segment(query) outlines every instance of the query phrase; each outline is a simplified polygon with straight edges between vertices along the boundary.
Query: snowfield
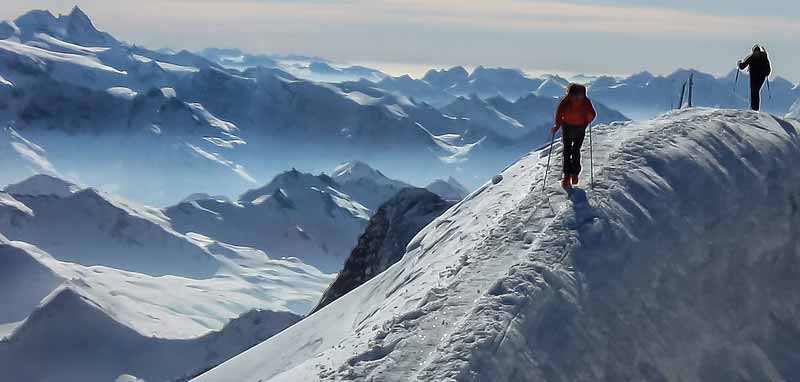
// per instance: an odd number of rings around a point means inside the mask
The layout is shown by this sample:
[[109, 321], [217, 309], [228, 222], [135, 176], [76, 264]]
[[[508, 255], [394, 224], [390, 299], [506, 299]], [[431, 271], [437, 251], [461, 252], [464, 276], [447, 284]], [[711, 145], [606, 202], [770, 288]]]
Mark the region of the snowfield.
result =
[[183, 233], [199, 233], [227, 243], [259, 249], [277, 258], [294, 257], [326, 273], [333, 273], [340, 270], [352, 248], [369, 220], [370, 211], [353, 198], [339, 190], [339, 185], [326, 175], [313, 175], [291, 170], [278, 175], [268, 185], [245, 192], [236, 202], [211, 199], [188, 201], [166, 208], [164, 212], [175, 229]]
[[152, 381], [169, 380], [197, 375], [295, 323], [314, 306], [333, 277], [295, 258], [276, 258], [256, 249], [233, 245], [195, 233], [179, 234], [162, 210], [140, 206], [91, 189], [84, 189], [54, 177], [39, 175], [0, 191], [0, 369], [10, 381], [112, 381], [124, 373]]
[[548, 149], [527, 155], [431, 223], [411, 241], [402, 260], [383, 273], [285, 331], [194, 380], [198, 382], [235, 381], [529, 381], [666, 380], [670, 381], [751, 380], [790, 381], [800, 379], [800, 365], [796, 351], [800, 346], [800, 294], [796, 287], [800, 250], [796, 233], [800, 227], [800, 174], [793, 168], [800, 159], [800, 124], [749, 111], [690, 109], [667, 114], [652, 121], [598, 126], [594, 132], [594, 190], [588, 190], [588, 175], [569, 199], [557, 186], [560, 161], [555, 159], [543, 194], [540, 188]]
[[800, 120], [800, 99], [798, 99], [791, 108], [789, 113], [788, 113], [786, 117], [788, 118], [792, 118], [798, 120]]

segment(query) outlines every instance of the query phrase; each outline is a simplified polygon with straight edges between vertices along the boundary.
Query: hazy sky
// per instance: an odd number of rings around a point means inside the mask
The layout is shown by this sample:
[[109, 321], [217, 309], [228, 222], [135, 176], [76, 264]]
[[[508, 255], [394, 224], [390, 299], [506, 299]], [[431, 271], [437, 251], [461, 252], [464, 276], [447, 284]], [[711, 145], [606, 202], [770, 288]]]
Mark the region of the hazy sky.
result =
[[800, 0], [678, 0], [668, 1], [603, 0], [599, 1], [575, 0], [568, 2], [523, 0], [238, 0], [75, 0], [69, 1], [3, 0], [0, 19], [12, 19], [30, 8], [50, 9], [55, 13], [67, 13], [76, 3], [92, 17], [99, 29], [107, 31], [121, 39], [154, 48], [163, 47], [197, 49], [208, 47], [236, 47], [250, 52], [291, 53], [321, 56], [340, 61], [379, 64], [394, 73], [409, 71], [417, 75], [422, 68], [458, 65], [472, 66], [479, 65], [518, 67], [534, 72], [539, 71], [626, 74], [646, 69], [658, 73], [667, 73], [681, 67], [690, 67], [718, 74], [731, 70], [737, 60], [747, 53], [755, 42], [764, 43], [770, 52], [776, 73], [800, 82]]

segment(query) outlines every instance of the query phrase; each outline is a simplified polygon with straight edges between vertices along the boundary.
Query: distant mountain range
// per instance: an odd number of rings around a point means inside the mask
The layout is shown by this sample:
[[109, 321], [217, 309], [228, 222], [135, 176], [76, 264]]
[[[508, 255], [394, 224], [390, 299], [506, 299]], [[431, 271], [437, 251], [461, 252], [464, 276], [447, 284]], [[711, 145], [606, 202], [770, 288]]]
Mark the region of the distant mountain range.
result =
[[[318, 173], [344, 161], [360, 160], [391, 171], [404, 180], [421, 185], [454, 175], [472, 189], [530, 149], [547, 142], [558, 98], [571, 80], [553, 75], [532, 77], [517, 69], [478, 67], [470, 72], [462, 67], [430, 71], [420, 79], [389, 76], [374, 69], [337, 64], [317, 57], [253, 55], [230, 49], [208, 49], [200, 52], [153, 50], [120, 41], [110, 34], [96, 29], [88, 16], [77, 7], [67, 15], [55, 16], [46, 11], [33, 11], [0, 25], [0, 128], [0, 159], [10, 167], [0, 173], [0, 183], [14, 183], [36, 173], [45, 173], [113, 192], [149, 204], [170, 205], [194, 192], [232, 198], [291, 167]], [[722, 79], [691, 70], [680, 70], [663, 77], [644, 72], [626, 78], [582, 76], [598, 111], [598, 124], [653, 116], [677, 106], [680, 87], [693, 75], [695, 106], [745, 107], [747, 103], [747, 75], [742, 75], [734, 95], [732, 74]], [[777, 76], [772, 82], [763, 109], [783, 116], [800, 96], [800, 88]]]
[[313, 307], [333, 277], [295, 258], [278, 257], [253, 248], [233, 245], [195, 233], [178, 233], [162, 210], [139, 206], [93, 189], [85, 189], [53, 177], [38, 175], [20, 183], [8, 186], [0, 194], [0, 364], [8, 380], [114, 380], [123, 373], [132, 373], [150, 380], [166, 380], [178, 378], [189, 372], [214, 366], [292, 324]]
[[[308, 56], [251, 56], [235, 50], [209, 49], [197, 54], [186, 51], [152, 50], [124, 42], [96, 29], [88, 16], [77, 7], [67, 15], [55, 16], [46, 11], [32, 11], [13, 21], [5, 21], [0, 28], [0, 117], [9, 145], [0, 148], [3, 162], [23, 164], [0, 175], [0, 182], [16, 182], [39, 171], [109, 190], [148, 203], [166, 205], [194, 192], [232, 197], [291, 166], [319, 172], [335, 163], [357, 159], [392, 170], [405, 179], [424, 184], [469, 168], [469, 176], [462, 178], [471, 188], [541, 141], [543, 126], [478, 120], [468, 118], [486, 112], [481, 104], [457, 117], [437, 108], [457, 101], [461, 95], [524, 97], [530, 87], [549, 83], [565, 84], [567, 80], [528, 78], [516, 70], [480, 68], [465, 77], [465, 71], [456, 69], [427, 76], [434, 84], [409, 78], [394, 79], [370, 68], [339, 65]], [[394, 80], [432, 89], [443, 101], [430, 103], [416, 92], [386, 85]], [[545, 121], [553, 111], [544, 108], [527, 112], [538, 116], [518, 119]], [[626, 119], [617, 112], [612, 118]]]
[[[401, 233], [407, 239], [422, 227], [417, 215], [430, 220], [468, 192], [454, 179], [434, 182], [430, 188], [452, 200], [446, 203], [437, 195], [390, 178], [360, 161], [338, 165], [332, 176], [307, 174], [294, 170], [284, 172], [262, 187], [247, 191], [234, 201], [196, 193], [177, 205], [160, 209], [141, 206], [106, 193], [41, 174], [0, 190], [0, 308], [0, 367], [14, 380], [39, 380], [51, 378], [88, 381], [113, 380], [124, 372], [150, 380], [171, 380], [190, 377], [216, 365], [284, 329], [310, 311], [341, 267], [379, 207], [400, 213], [387, 228], [393, 234]], [[399, 194], [405, 189], [425, 193], [427, 199], [439, 201], [436, 214]], [[388, 200], [401, 198], [409, 207], [401, 207], [382, 207]], [[78, 354], [69, 354], [78, 345], [92, 348]], [[127, 357], [134, 352], [147, 353], [140, 357]], [[50, 365], [46, 369], [36, 368], [37, 363]], [[91, 366], [102, 359], [103, 368]]]

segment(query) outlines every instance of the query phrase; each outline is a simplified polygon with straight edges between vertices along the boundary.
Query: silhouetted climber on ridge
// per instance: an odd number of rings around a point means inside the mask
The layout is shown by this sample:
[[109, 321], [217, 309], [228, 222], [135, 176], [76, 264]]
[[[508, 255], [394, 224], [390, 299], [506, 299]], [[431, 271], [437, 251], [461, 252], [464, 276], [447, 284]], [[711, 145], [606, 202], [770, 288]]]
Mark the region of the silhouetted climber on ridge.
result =
[[565, 190], [569, 190], [573, 184], [578, 184], [578, 176], [581, 171], [580, 154], [581, 147], [585, 137], [586, 129], [596, 116], [596, 112], [591, 102], [587, 96], [585, 86], [573, 83], [568, 86], [566, 96], [560, 101], [555, 118], [555, 126], [552, 130], [553, 135], [563, 126], [562, 138], [563, 146], [563, 171], [562, 186]]
[[767, 52], [762, 46], [756, 44], [753, 48], [752, 52], [748, 57], [743, 60], [738, 62], [738, 69], [743, 70], [749, 66], [751, 98], [751, 109], [757, 111], [760, 109], [760, 91], [765, 81], [771, 73], [771, 67]]

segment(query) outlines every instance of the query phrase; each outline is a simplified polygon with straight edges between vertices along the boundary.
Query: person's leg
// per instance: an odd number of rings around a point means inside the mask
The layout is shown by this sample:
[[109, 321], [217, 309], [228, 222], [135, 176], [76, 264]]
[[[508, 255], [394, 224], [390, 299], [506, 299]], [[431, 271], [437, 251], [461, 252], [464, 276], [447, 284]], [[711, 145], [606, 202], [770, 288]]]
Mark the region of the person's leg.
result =
[[750, 81], [751, 83], [751, 109], [755, 111], [760, 111], [760, 92], [766, 78], [756, 77], [751, 75]]
[[568, 126], [562, 126], [562, 171], [564, 175], [570, 174], [572, 167], [572, 158], [571, 154], [572, 150], [571, 148], [573, 144], [571, 136], [571, 132]]
[[580, 173], [582, 168], [581, 163], [581, 149], [585, 136], [586, 129], [582, 127], [576, 127], [573, 134], [572, 157], [572, 175], [577, 177]]

